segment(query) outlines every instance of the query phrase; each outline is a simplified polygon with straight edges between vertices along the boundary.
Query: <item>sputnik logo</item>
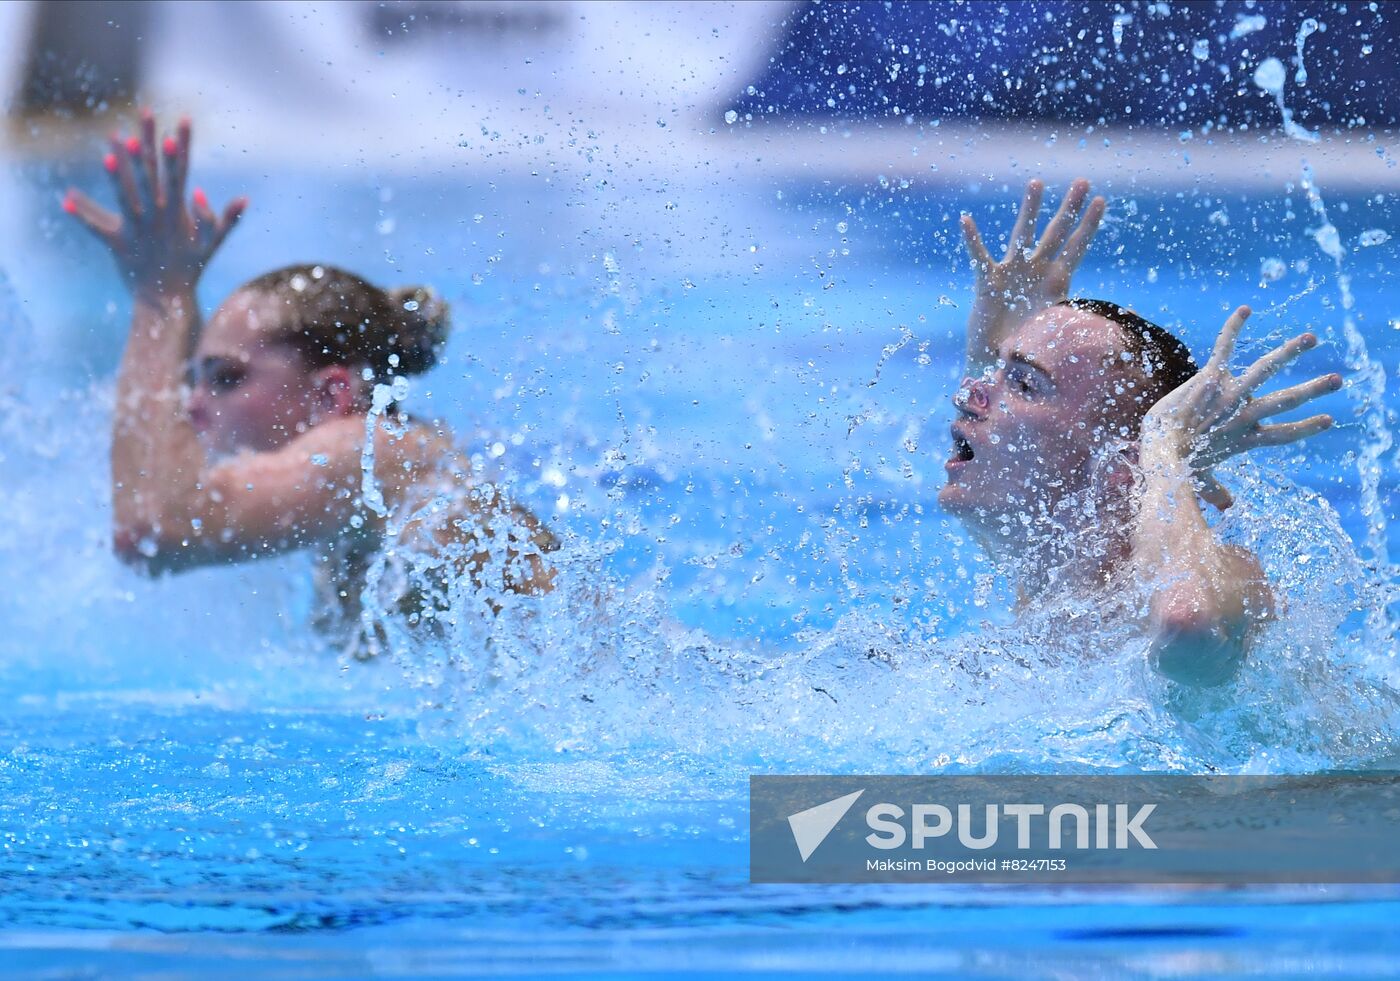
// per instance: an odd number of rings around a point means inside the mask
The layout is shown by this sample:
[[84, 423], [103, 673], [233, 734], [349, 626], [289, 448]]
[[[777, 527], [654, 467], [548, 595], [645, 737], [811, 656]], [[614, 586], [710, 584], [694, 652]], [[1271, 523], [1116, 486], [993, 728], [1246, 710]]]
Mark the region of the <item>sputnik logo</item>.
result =
[[788, 821], [802, 860], [804, 864], [845, 815], [864, 791], [860, 790], [788, 816]]

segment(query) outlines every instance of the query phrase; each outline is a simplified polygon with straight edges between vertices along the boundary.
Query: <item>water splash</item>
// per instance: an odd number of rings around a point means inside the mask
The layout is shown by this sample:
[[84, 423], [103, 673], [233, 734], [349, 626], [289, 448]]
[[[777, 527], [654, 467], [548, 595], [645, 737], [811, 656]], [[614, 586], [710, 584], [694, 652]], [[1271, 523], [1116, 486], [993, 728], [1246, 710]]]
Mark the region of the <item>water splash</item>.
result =
[[[424, 694], [423, 736], [439, 743], [509, 756], [681, 753], [773, 766], [837, 769], [1061, 770], [1131, 767], [1182, 772], [1310, 770], [1362, 765], [1400, 750], [1400, 699], [1379, 679], [1373, 662], [1384, 653], [1349, 633], [1348, 621], [1373, 607], [1377, 593], [1326, 501], [1277, 474], [1241, 464], [1226, 476], [1243, 486], [1220, 532], [1227, 540], [1255, 550], [1274, 586], [1281, 615], [1259, 638], [1239, 679], [1222, 690], [1194, 694], [1163, 681], [1148, 668], [1147, 641], [1137, 626], [1148, 597], [1129, 582], [1113, 582], [1098, 596], [1073, 596], [1057, 590], [1015, 622], [987, 622], [959, 631], [874, 609], [852, 608], [830, 628], [802, 631], [785, 651], [718, 639], [674, 620], [667, 595], [670, 574], [662, 565], [629, 582], [609, 572], [605, 542], [572, 535], [553, 556], [557, 588], [544, 596], [483, 595], [464, 578], [448, 587], [435, 631], [425, 632], [385, 605], [376, 614], [407, 683]], [[1002, 582], [981, 609], [1009, 609]], [[400, 571], [412, 580], [433, 568], [408, 562]]]
[[1308, 75], [1304, 61], [1304, 46], [1307, 38], [1320, 29], [1319, 22], [1313, 18], [1307, 18], [1302, 21], [1295, 38], [1298, 65], [1295, 75], [1295, 84], [1304, 85], [1308, 82]]
[[382, 517], [388, 513], [385, 501], [375, 473], [375, 459], [376, 433], [382, 423], [387, 407], [395, 401], [394, 389], [390, 385], [380, 383], [373, 386], [371, 405], [365, 415], [365, 437], [361, 452], [361, 502], [363, 507]]
[[[1356, 380], [1346, 388], [1362, 421], [1362, 442], [1357, 462], [1362, 512], [1367, 524], [1365, 547], [1368, 562], [1390, 591], [1395, 589], [1396, 575], [1388, 554], [1387, 520], [1380, 492], [1383, 456], [1394, 444], [1386, 419], [1385, 399], [1385, 367], [1371, 358], [1353, 312], [1355, 303], [1340, 234], [1330, 218], [1311, 166], [1303, 161], [1301, 183], [1311, 210], [1320, 224], [1310, 232], [1319, 248], [1333, 261], [1343, 318], [1344, 361]], [[1284, 73], [1282, 64], [1274, 57], [1261, 62], [1253, 78], [1259, 87], [1275, 96], [1286, 135], [1308, 142], [1318, 142], [1321, 136], [1304, 130], [1295, 123], [1283, 97]], [[1394, 629], [1385, 612], [1389, 597], [1372, 611], [1369, 620], [1377, 637], [1391, 635]], [[1311, 18], [1304, 21], [1297, 35], [1299, 70], [1296, 80], [1302, 84], [1308, 78], [1301, 65], [1304, 40], [1321, 27]]]
[[1321, 141], [1320, 134], [1308, 130], [1295, 122], [1293, 112], [1286, 104], [1283, 93], [1286, 77], [1284, 66], [1279, 59], [1270, 56], [1258, 65], [1253, 77], [1256, 86], [1274, 97], [1281, 114], [1283, 129], [1287, 136], [1305, 142], [1313, 143]]

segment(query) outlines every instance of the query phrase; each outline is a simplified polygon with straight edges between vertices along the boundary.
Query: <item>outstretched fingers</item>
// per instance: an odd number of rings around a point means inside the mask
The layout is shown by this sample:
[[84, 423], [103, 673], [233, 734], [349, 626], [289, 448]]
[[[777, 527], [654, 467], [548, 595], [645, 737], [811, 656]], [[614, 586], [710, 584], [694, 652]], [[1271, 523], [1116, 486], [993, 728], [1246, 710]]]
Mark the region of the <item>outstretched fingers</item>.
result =
[[[143, 221], [149, 212], [138, 186], [135, 170], [132, 164], [132, 152], [128, 143], [114, 132], [109, 139], [110, 150], [103, 160], [104, 169], [112, 179], [123, 215], [129, 223], [135, 224]], [[139, 153], [139, 142], [135, 152]]]
[[1238, 415], [1242, 422], [1250, 423], [1294, 409], [1314, 399], [1334, 392], [1342, 387], [1343, 379], [1339, 374], [1332, 373], [1249, 401]]
[[1094, 198], [1089, 204], [1078, 226], [1065, 244], [1060, 258], [1070, 272], [1076, 270], [1082, 261], [1090, 246], [1106, 211], [1106, 200], [1100, 196]]
[[1008, 244], [1006, 259], [1009, 260], [1021, 253], [1030, 251], [1034, 243], [1034, 234], [1044, 192], [1044, 183], [1037, 178], [1028, 182], [1022, 205]]
[[216, 216], [210, 207], [206, 196], [202, 189], [196, 188], [193, 193], [192, 217], [194, 225], [195, 239], [201, 251], [206, 257], [214, 252], [241, 218], [247, 207], [248, 199], [244, 197], [236, 198], [226, 206], [222, 216]]
[[1233, 495], [1218, 479], [1212, 470], [1207, 470], [1198, 476], [1198, 492], [1201, 498], [1218, 510], [1223, 511], [1229, 508], [1233, 503]]
[[979, 271], [985, 271], [992, 263], [992, 259], [981, 238], [980, 233], [973, 218], [970, 214], [963, 214], [960, 223], [968, 253], [972, 261]]
[[1316, 346], [1317, 342], [1316, 336], [1309, 332], [1297, 336], [1260, 358], [1243, 373], [1240, 380], [1245, 389], [1252, 391], [1300, 355]]
[[207, 254], [213, 249], [218, 228], [218, 220], [210, 207], [206, 194], [199, 186], [192, 191], [190, 211], [194, 238], [200, 249]]
[[122, 227], [122, 220], [120, 216], [99, 205], [78, 189], [70, 189], [64, 197], [62, 206], [65, 211], [76, 218], [95, 235], [110, 246], [114, 245]]
[[157, 145], [156, 121], [153, 113], [148, 108], [141, 111], [140, 124], [140, 156], [137, 162], [139, 179], [148, 191], [154, 211], [158, 213], [163, 212], [167, 200], [160, 180], [159, 155]]
[[243, 216], [248, 204], [248, 199], [244, 197], [239, 197], [230, 202], [226, 207], [221, 219], [218, 224], [217, 232], [213, 242], [213, 249], [218, 247]]
[[1274, 446], [1287, 444], [1314, 436], [1330, 428], [1335, 421], [1329, 414], [1320, 414], [1299, 421], [1257, 427], [1251, 437], [1251, 444], [1259, 446]]
[[187, 234], [192, 234], [192, 223], [185, 207], [185, 199], [191, 130], [189, 118], [180, 119], [175, 136], [167, 136], [162, 142], [165, 199], [171, 221]]
[[1090, 186], [1087, 180], [1080, 178], [1072, 182], [1057, 211], [1047, 226], [1036, 249], [1035, 256], [1038, 259], [1051, 257], [1060, 253], [1080, 214]]
[[1248, 306], [1240, 306], [1225, 322], [1215, 344], [1212, 355], [1206, 367], [1218, 370], [1227, 369], [1235, 344], [1244, 324], [1252, 313]]

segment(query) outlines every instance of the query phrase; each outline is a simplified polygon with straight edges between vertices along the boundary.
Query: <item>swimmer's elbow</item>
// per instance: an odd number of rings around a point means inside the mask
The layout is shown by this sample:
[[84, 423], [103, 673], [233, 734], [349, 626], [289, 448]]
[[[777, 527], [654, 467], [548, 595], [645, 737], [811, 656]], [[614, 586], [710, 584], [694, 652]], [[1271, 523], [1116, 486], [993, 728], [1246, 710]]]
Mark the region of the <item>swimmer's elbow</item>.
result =
[[112, 540], [113, 553], [120, 562], [133, 570], [155, 576], [161, 571], [157, 559], [159, 552], [149, 531], [130, 526], [119, 525], [114, 526]]
[[1156, 670], [1169, 679], [1193, 687], [1210, 687], [1227, 683], [1233, 679], [1244, 662], [1254, 631], [1274, 617], [1273, 595], [1257, 557], [1243, 548], [1228, 546], [1220, 551], [1221, 566], [1212, 576], [1185, 575], [1159, 591], [1152, 599], [1150, 623], [1152, 635], [1151, 661]]
[[1169, 680], [1191, 687], [1210, 687], [1228, 683], [1238, 671], [1246, 654], [1245, 631], [1241, 625], [1178, 593], [1167, 597], [1152, 617], [1152, 643], [1149, 655], [1153, 668]]
[[135, 525], [116, 525], [113, 529], [112, 543], [113, 553], [120, 562], [135, 571], [154, 577], [180, 571], [200, 562], [192, 561], [195, 557], [188, 541], [174, 541], [163, 535], [158, 527], [143, 527]]

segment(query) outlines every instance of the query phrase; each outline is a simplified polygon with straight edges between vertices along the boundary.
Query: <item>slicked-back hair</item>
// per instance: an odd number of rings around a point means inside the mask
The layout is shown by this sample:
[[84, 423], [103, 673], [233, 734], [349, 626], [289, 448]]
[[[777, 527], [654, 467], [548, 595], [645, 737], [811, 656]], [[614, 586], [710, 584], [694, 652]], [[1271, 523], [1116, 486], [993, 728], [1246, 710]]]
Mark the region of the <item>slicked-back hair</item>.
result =
[[1124, 338], [1127, 352], [1131, 354], [1144, 379], [1143, 395], [1130, 422], [1130, 429], [1134, 437], [1148, 410], [1167, 394], [1196, 374], [1198, 366], [1185, 344], [1166, 329], [1111, 301], [1091, 298], [1071, 298], [1059, 304], [1096, 315], [1117, 324]]
[[424, 286], [383, 290], [349, 271], [327, 264], [297, 264], [270, 271], [244, 284], [241, 289], [268, 295], [282, 304], [285, 319], [271, 338], [295, 348], [309, 370], [334, 364], [369, 366], [378, 380], [393, 374], [413, 375], [434, 367], [449, 328], [448, 307]]

